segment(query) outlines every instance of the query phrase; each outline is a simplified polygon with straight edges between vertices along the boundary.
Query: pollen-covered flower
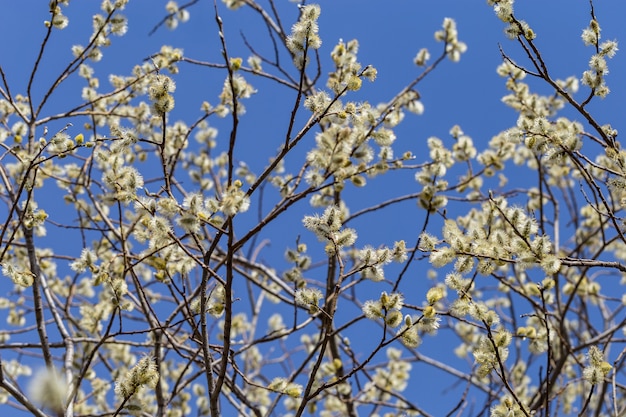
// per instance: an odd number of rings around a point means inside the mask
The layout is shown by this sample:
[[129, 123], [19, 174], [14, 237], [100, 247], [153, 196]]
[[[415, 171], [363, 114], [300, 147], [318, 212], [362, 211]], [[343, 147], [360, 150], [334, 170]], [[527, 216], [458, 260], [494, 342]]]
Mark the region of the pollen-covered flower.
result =
[[451, 248], [444, 248], [431, 252], [429, 260], [432, 265], [437, 268], [444, 266], [453, 261], [455, 257], [455, 251]]
[[64, 29], [68, 26], [69, 22], [69, 21], [68, 17], [62, 14], [61, 8], [58, 5], [53, 11], [53, 17], [51, 22], [45, 22], [46, 26], [48, 27], [51, 25], [55, 28], [60, 30]]
[[600, 52], [601, 55], [606, 56], [609, 58], [613, 58], [617, 52], [618, 50], [618, 46], [617, 41], [613, 40], [603, 41], [599, 46]]
[[127, 33], [128, 27], [128, 22], [125, 16], [118, 13], [114, 15], [111, 19], [110, 23], [111, 33], [117, 36], [122, 36]]
[[225, 79], [222, 91], [220, 95], [220, 104], [227, 110], [233, 111], [236, 101], [237, 109], [237, 115], [244, 115], [246, 110], [240, 99], [245, 99], [251, 97], [257, 90], [250, 84], [249, 84], [243, 76], [237, 73], [232, 76], [229, 76]]
[[362, 75], [366, 78], [371, 82], [375, 81], [375, 80], [377, 76], [377, 70], [369, 64], [363, 71]]
[[347, 89], [352, 91], [356, 91], [360, 89], [362, 84], [362, 82], [361, 78], [356, 75], [352, 75], [348, 80], [346, 86]]
[[29, 287], [33, 284], [35, 276], [33, 273], [27, 270], [22, 270], [17, 268], [13, 265], [9, 263], [2, 263], [2, 274], [10, 278], [15, 284], [25, 288]]
[[389, 294], [385, 291], [383, 291], [380, 297], [380, 301], [383, 307], [388, 310], [394, 309], [401, 310], [404, 304], [404, 298], [402, 294], [398, 293], [393, 293]]
[[238, 213], [247, 211], [250, 205], [250, 200], [246, 193], [241, 189], [242, 185], [241, 181], [236, 180], [229, 187], [226, 194], [224, 195], [220, 204], [221, 211], [227, 216], [233, 216]]
[[368, 300], [363, 305], [362, 310], [366, 318], [372, 320], [376, 319], [383, 318], [385, 315], [383, 311], [383, 307], [380, 301]]
[[70, 264], [70, 268], [74, 271], [81, 273], [85, 271], [86, 269], [90, 269], [92, 272], [96, 270], [95, 264], [98, 259], [96, 254], [92, 250], [88, 248], [84, 248], [81, 253], [80, 257]]
[[544, 271], [548, 274], [554, 274], [558, 272], [561, 266], [561, 260], [553, 255], [547, 255], [541, 260], [540, 264]]
[[298, 398], [302, 395], [303, 389], [302, 385], [290, 382], [286, 379], [281, 377], [277, 377], [272, 380], [267, 388], [273, 391], [281, 392], [293, 398]]
[[418, 249], [425, 252], [429, 252], [434, 250], [437, 243], [437, 238], [430, 234], [426, 232], [424, 232], [420, 235], [419, 240]]
[[415, 348], [419, 346], [421, 342], [421, 339], [418, 334], [417, 327], [412, 325], [408, 326], [406, 323], [398, 330], [398, 334], [403, 345], [410, 348]]
[[174, 107], [174, 99], [170, 93], [174, 92], [176, 87], [175, 83], [170, 77], [160, 74], [156, 74], [151, 77], [148, 92], [149, 99], [152, 101], [152, 109], [157, 116], [162, 116], [171, 111]]
[[585, 28], [582, 33], [581, 37], [583, 41], [586, 46], [597, 45], [599, 41], [600, 37], [600, 27], [597, 21], [595, 19], [590, 22], [589, 27]]
[[592, 346], [589, 350], [587, 355], [589, 363], [589, 365], [583, 369], [583, 378], [593, 385], [601, 383], [611, 370], [612, 366], [604, 359], [604, 355], [597, 346]]
[[497, 2], [494, 6], [494, 10], [498, 18], [504, 22], [510, 22], [512, 18], [513, 14], [513, 1], [509, 0], [504, 0], [506, 1], [501, 1]]
[[125, 399], [132, 397], [141, 387], [145, 385], [151, 388], [156, 387], [159, 379], [159, 373], [154, 358], [150, 356], [144, 356], [133, 368], [126, 373], [125, 377], [117, 380], [115, 387], [115, 393]]
[[297, 304], [309, 308], [309, 313], [313, 314], [319, 311], [319, 303], [323, 296], [321, 291], [317, 289], [303, 288], [304, 289], [297, 290], [295, 294], [295, 300]]
[[401, 311], [397, 310], [392, 310], [394, 311], [390, 311], [385, 319], [385, 323], [390, 327], [394, 328], [398, 326], [402, 323], [403, 319], [403, 316]]
[[102, 182], [113, 192], [116, 199], [125, 202], [130, 202], [136, 198], [136, 190], [143, 187], [144, 183], [142, 175], [133, 166], [123, 166], [118, 169], [113, 169], [105, 171], [102, 175]]
[[331, 102], [331, 99], [327, 92], [319, 91], [314, 94], [309, 96], [305, 99], [304, 106], [308, 109], [315, 113], [321, 113], [327, 109]]
[[429, 289], [427, 293], [426, 297], [428, 304], [432, 306], [440, 300], [445, 296], [445, 292], [444, 288], [440, 286], [436, 286]]

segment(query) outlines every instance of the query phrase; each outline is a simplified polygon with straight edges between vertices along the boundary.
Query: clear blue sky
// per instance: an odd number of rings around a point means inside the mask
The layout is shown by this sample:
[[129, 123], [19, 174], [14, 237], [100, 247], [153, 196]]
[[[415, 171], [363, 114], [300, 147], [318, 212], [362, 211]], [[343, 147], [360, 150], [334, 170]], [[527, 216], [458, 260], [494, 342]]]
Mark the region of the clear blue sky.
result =
[[[426, 1], [320, 0], [323, 74], [330, 71], [329, 54], [338, 40], [358, 39], [360, 43], [359, 61], [379, 69], [376, 83], [365, 82], [357, 96], [374, 104], [388, 100], [420, 73], [412, 61], [418, 50], [426, 46], [434, 57], [441, 46], [432, 39], [445, 17], [453, 17], [457, 23], [460, 38], [469, 47], [459, 63], [446, 62], [418, 86], [426, 110], [422, 116], [407, 115], [405, 122], [396, 129], [396, 152], [411, 150], [421, 162], [427, 137], [436, 136], [448, 140], [450, 127], [458, 123], [481, 149], [496, 133], [515, 125], [516, 114], [499, 101], [505, 93], [504, 82], [495, 72], [501, 58], [498, 45], [525, 64], [518, 45], [504, 37], [502, 24], [485, 1], [451, 0]], [[184, 48], [185, 56], [207, 61], [220, 62], [220, 47], [211, 1], [203, 0], [190, 9], [191, 19], [172, 33], [163, 27], [149, 38], [148, 32], [164, 17], [166, 0], [131, 0], [125, 13], [129, 18], [129, 33], [104, 51], [104, 61], [93, 65], [101, 79], [101, 91], [105, 91], [108, 73], [127, 74], [135, 63], [158, 50], [163, 43]], [[579, 36], [590, 20], [588, 2], [565, 0], [525, 0], [516, 5], [516, 16], [527, 21], [537, 34], [536, 41], [555, 77], [581, 76], [592, 50], [584, 46]], [[3, 41], [0, 45], [0, 61], [14, 94], [23, 92], [45, 30], [43, 23], [48, 17], [46, 0], [3, 1]], [[291, 91], [276, 89], [270, 84], [250, 77], [250, 81], [260, 92], [245, 103], [249, 113], [242, 119], [240, 157], [256, 170], [263, 167], [274, 153], [285, 130], [286, 114], [274, 106], [291, 96]], [[97, 10], [99, 1], [74, 1], [67, 11], [71, 24], [63, 31], [55, 31], [35, 85], [39, 93], [59, 72], [71, 56], [70, 45], [85, 44], [91, 32], [91, 14]], [[224, 73], [180, 64], [181, 73], [173, 77], [177, 81], [176, 106], [171, 118], [191, 121], [198, 115], [201, 102], [207, 100], [216, 104]], [[400, 206], [386, 219], [367, 219], [358, 225], [360, 245], [392, 244], [397, 238], [414, 242], [417, 230], [406, 233], [407, 223], [416, 228], [424, 214], [411, 202]], [[255, 14], [247, 10], [229, 11], [218, 1], [231, 55], [245, 58], [250, 54], [243, 48], [240, 31], [260, 50], [269, 50], [265, 28]], [[610, 123], [620, 131], [626, 132], [623, 113], [626, 106], [626, 58], [621, 51], [609, 63], [610, 72], [607, 81], [612, 92], [607, 98], [592, 105], [601, 123]], [[352, 192], [350, 204], [353, 211], [384, 199], [420, 190], [411, 173], [398, 178], [393, 187], [376, 179], [366, 188]], [[405, 393], [434, 415], [449, 409], [450, 398], [443, 395], [443, 409], [428, 401], [441, 393], [447, 384], [430, 384], [429, 378], [441, 378], [440, 374], [424, 374], [428, 368], [415, 364], [413, 380]], [[626, 2], [615, 0], [595, 1], [595, 11], [605, 39], [626, 39]], [[286, 244], [292, 246], [296, 235], [284, 233], [299, 228], [299, 233], [306, 234], [300, 223], [301, 216], [314, 210], [301, 205], [301, 211], [284, 217], [269, 229], [273, 242], [264, 255], [270, 263], [281, 259]], [[50, 102], [44, 117], [79, 103], [82, 80], [68, 82]], [[449, 358], [454, 345], [441, 346], [447, 339], [425, 337], [421, 351], [440, 359]], [[428, 286], [423, 278], [427, 265], [414, 268], [415, 286], [403, 290], [417, 294], [414, 303], [420, 303]], [[275, 0], [283, 14], [283, 23], [288, 28], [297, 16], [295, 5], [285, 0]], [[45, 243], [76, 257], [81, 249], [67, 250], [53, 227]], [[60, 215], [64, 204], [52, 193], [45, 203], [52, 218]], [[0, 282], [0, 290], [9, 291], [11, 287], [3, 276]], [[0, 328], [5, 327], [4, 312], [0, 310]], [[76, 122], [71, 135], [80, 133], [80, 124]], [[0, 218], [4, 219], [6, 208], [0, 206]], [[580, 98], [588, 92], [581, 85]], [[511, 179], [523, 185], [524, 178]], [[225, 128], [218, 140], [224, 141]]]

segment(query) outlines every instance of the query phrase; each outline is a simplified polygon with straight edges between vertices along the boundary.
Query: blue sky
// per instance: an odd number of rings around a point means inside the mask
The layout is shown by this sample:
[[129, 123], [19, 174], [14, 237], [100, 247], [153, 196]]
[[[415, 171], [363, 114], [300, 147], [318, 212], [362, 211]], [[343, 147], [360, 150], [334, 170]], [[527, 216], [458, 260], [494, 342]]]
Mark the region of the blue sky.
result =
[[[427, 137], [436, 136], [448, 141], [450, 128], [458, 123], [481, 150], [496, 133], [515, 125], [517, 114], [499, 101], [506, 92], [503, 79], [497, 76], [496, 67], [501, 61], [499, 46], [523, 65], [525, 61], [518, 45], [504, 37], [502, 24], [485, 1], [451, 0], [430, 1], [408, 0], [377, 1], [369, 0], [321, 0], [320, 34], [323, 44], [320, 50], [323, 76], [331, 70], [329, 54], [338, 40], [358, 39], [360, 43], [359, 61], [364, 65], [371, 64], [378, 69], [378, 79], [373, 83], [366, 82], [355, 97], [375, 104], [388, 100], [420, 73], [412, 61], [419, 48], [427, 47], [435, 57], [441, 46], [432, 38], [445, 16], [456, 19], [460, 39], [469, 47], [458, 63], [446, 62], [417, 86], [426, 111], [420, 116], [409, 114], [397, 130], [396, 152], [411, 150], [420, 162]], [[152, 36], [147, 34], [163, 16], [166, 1], [131, 0], [125, 13], [129, 18], [129, 33], [104, 51], [104, 61], [93, 65], [105, 90], [107, 73], [126, 74], [140, 60], [155, 52], [163, 43], [184, 48], [186, 57], [215, 62], [220, 62], [220, 47], [211, 1], [203, 0], [190, 9], [191, 19], [172, 32], [163, 27]], [[527, 0], [516, 4], [516, 16], [527, 21], [537, 34], [536, 42], [555, 78], [581, 76], [593, 51], [581, 43], [580, 34], [590, 21], [588, 2], [565, 0]], [[285, 100], [289, 105], [292, 92], [264, 81], [248, 78], [260, 92], [246, 102], [248, 113], [242, 120], [239, 156], [254, 169], [260, 170], [274, 153], [285, 130], [287, 119]], [[38, 0], [3, 3], [5, 22], [0, 31], [6, 40], [0, 44], [0, 62], [14, 93], [23, 92], [45, 30], [42, 22], [48, 17], [46, 3]], [[71, 24], [66, 30], [55, 32], [35, 84], [35, 91], [41, 94], [71, 56], [70, 45], [84, 43], [91, 32], [91, 14], [97, 10], [99, 1], [74, 1], [67, 11]], [[205, 99], [215, 104], [223, 82], [223, 73], [182, 64], [177, 76], [176, 108], [171, 117], [191, 121], [198, 116], [201, 102]], [[370, 217], [357, 223], [360, 244], [391, 244], [399, 238], [414, 243], [423, 214], [411, 201], [394, 208], [385, 218]], [[219, 3], [231, 56], [248, 56], [240, 37], [240, 31], [261, 51], [269, 49], [266, 31], [255, 14], [249, 10], [229, 11]], [[606, 81], [613, 92], [607, 98], [590, 106], [602, 123], [610, 123], [620, 131], [625, 131], [623, 111], [626, 106], [626, 58], [620, 51], [609, 63], [610, 73]], [[420, 190], [411, 173], [395, 174], [392, 186], [387, 180], [373, 179], [370, 186], [348, 192], [353, 211], [384, 199]], [[263, 255], [269, 263], [281, 260], [285, 245], [293, 246], [295, 235], [284, 232], [299, 229], [298, 234], [307, 235], [300, 222], [302, 214], [314, 212], [303, 203], [295, 213], [289, 214], [268, 229], [272, 244]], [[606, 0], [595, 4], [595, 13], [601, 24], [603, 39], [626, 39], [623, 19], [626, 14], [626, 2]], [[45, 116], [80, 103], [81, 80], [69, 80], [49, 102]], [[419, 403], [440, 394], [447, 384], [423, 384], [431, 376], [417, 374], [428, 368], [416, 366], [417, 372], [405, 394], [414, 395]], [[430, 285], [423, 278], [427, 267], [421, 263], [410, 272], [416, 280], [404, 290], [423, 294]], [[448, 358], [452, 345], [443, 350], [437, 343], [448, 343], [445, 339], [424, 339], [423, 352], [443, 359]], [[275, 0], [283, 14], [283, 24], [288, 28], [297, 17], [295, 5], [284, 0]], [[53, 187], [51, 195], [42, 202], [53, 217], [61, 213], [63, 202], [55, 198]], [[64, 250], [53, 227], [43, 243]], [[526, 171], [520, 170], [510, 178], [513, 183], [524, 184]], [[436, 416], [439, 407], [432, 403], [427, 409]], [[547, 90], [540, 83], [529, 81], [540, 92]], [[80, 134], [80, 123], [75, 123], [71, 135]], [[242, 220], [242, 231], [254, 219]], [[578, 97], [588, 93], [582, 85]], [[1, 289], [9, 289], [6, 281], [0, 284]], [[79, 249], [68, 254], [78, 255]], [[431, 378], [443, 378], [439, 373]]]

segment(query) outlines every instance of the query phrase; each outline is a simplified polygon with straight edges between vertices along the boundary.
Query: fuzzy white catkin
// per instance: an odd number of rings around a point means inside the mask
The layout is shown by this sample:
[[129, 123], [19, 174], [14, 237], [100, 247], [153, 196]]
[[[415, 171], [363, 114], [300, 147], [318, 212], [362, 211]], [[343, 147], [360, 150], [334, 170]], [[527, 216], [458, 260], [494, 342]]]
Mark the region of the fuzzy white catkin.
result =
[[29, 397], [35, 402], [46, 408], [57, 411], [62, 411], [68, 391], [67, 384], [56, 369], [42, 368], [33, 376], [28, 387]]

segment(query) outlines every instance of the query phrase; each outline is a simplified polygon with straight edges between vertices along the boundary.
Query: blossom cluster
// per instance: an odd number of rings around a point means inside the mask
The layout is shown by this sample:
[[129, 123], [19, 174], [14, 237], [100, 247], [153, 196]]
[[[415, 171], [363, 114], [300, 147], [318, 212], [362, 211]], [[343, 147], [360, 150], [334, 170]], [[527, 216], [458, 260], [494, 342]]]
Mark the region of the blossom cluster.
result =
[[378, 72], [372, 66], [368, 66], [362, 70], [361, 64], [357, 60], [359, 44], [357, 40], [352, 40], [348, 42], [340, 40], [331, 53], [331, 57], [335, 65], [335, 70], [329, 74], [327, 85], [335, 94], [339, 94], [346, 90], [352, 91], [356, 91], [360, 89], [362, 84], [362, 77], [366, 78], [370, 81], [374, 81]]
[[318, 4], [303, 5], [300, 9], [300, 17], [297, 23], [292, 26], [291, 34], [287, 37], [286, 45], [293, 57], [296, 68], [303, 69], [306, 65], [308, 61], [308, 51], [319, 49], [322, 42], [318, 33], [319, 31], [318, 20], [321, 10]]
[[251, 97], [256, 91], [253, 86], [248, 83], [242, 75], [238, 74], [234, 74], [233, 77], [229, 76], [225, 79], [220, 97], [220, 103], [223, 108], [232, 112], [236, 105], [237, 113], [239, 115], [244, 115], [246, 110], [244, 106], [239, 99], [245, 99]]
[[337, 206], [328, 206], [322, 215], [305, 216], [303, 220], [304, 226], [315, 234], [319, 240], [328, 242], [326, 249], [328, 253], [336, 253], [338, 249], [346, 246], [350, 246], [355, 243], [357, 237], [356, 230], [349, 228], [342, 228], [342, 219], [346, 214]]
[[169, 14], [165, 21], [167, 27], [172, 30], [176, 29], [179, 23], [183, 23], [188, 21], [190, 16], [189, 11], [184, 8], [181, 9], [176, 1], [171, 0], [165, 6], [166, 10]]
[[[442, 26], [442, 30], [435, 32], [435, 39], [438, 41], [444, 42], [447, 55], [452, 62], [459, 62], [461, 56], [467, 49], [467, 45], [458, 39], [458, 33], [455, 20], [449, 18], [445, 18]], [[424, 53], [423, 56], [417, 61], [418, 65], [423, 64], [426, 57]]]
[[597, 53], [592, 56], [589, 61], [589, 69], [583, 72], [582, 83], [592, 89], [593, 94], [602, 98], [606, 96], [610, 90], [606, 83], [605, 76], [609, 73], [607, 62], [607, 58], [613, 58], [618, 50], [618, 45], [616, 40], [608, 40], [600, 43], [600, 33], [601, 29], [598, 21], [594, 19], [590, 22], [589, 27], [583, 30], [582, 39], [585, 44], [595, 47]]

